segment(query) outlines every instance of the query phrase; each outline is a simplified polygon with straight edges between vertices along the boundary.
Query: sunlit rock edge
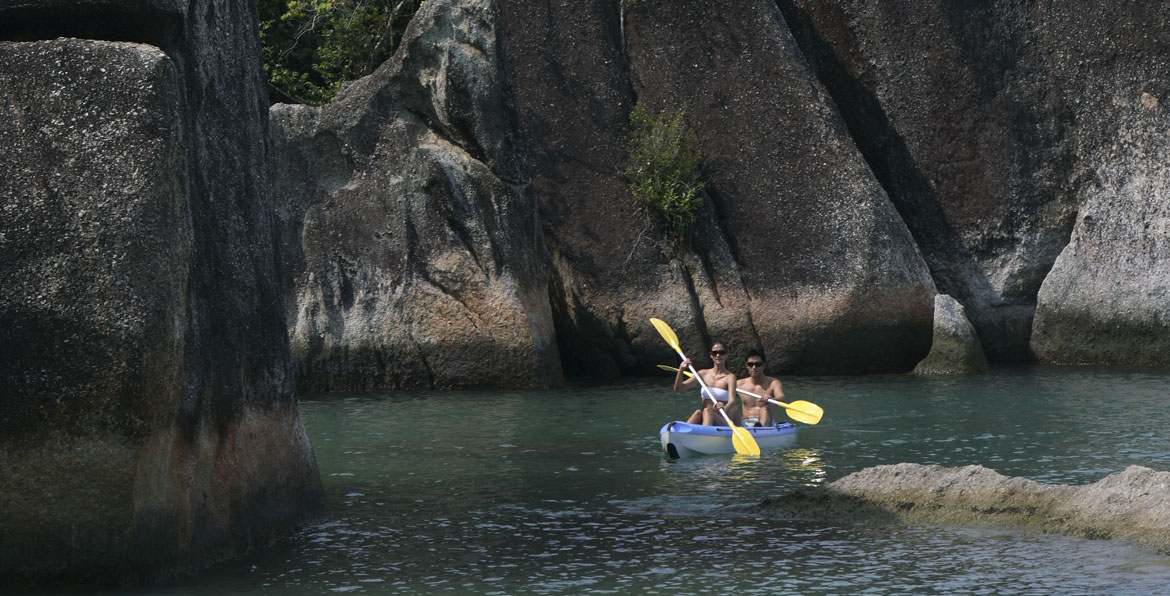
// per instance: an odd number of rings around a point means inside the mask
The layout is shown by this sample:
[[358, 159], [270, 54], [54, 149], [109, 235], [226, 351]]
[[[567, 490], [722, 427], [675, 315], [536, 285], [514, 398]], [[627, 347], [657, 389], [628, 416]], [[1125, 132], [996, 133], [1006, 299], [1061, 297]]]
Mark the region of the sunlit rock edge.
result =
[[1135, 465], [1088, 485], [1045, 484], [1026, 478], [1005, 476], [983, 466], [950, 467], [904, 463], [865, 468], [822, 487], [798, 489], [778, 499], [766, 501], [760, 506], [768, 515], [779, 518], [829, 518], [859, 522], [878, 521], [951, 525], [990, 525], [1016, 528], [1029, 532], [1056, 534], [1082, 538], [1131, 540], [1165, 555], [1170, 552], [1170, 474]]

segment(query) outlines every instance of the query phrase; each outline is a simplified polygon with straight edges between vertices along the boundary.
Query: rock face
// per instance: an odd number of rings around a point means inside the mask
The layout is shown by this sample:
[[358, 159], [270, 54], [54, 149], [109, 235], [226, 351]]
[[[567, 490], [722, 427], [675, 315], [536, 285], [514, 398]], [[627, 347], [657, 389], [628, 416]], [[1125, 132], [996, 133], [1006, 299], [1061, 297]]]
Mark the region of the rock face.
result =
[[381, 387], [548, 386], [562, 381], [548, 295], [547, 261], [529, 179], [528, 148], [522, 137], [510, 87], [511, 78], [495, 38], [497, 11], [492, 1], [427, 2], [412, 22], [396, 55], [374, 74], [352, 85], [324, 108], [278, 105], [271, 112], [277, 168], [276, 177], [293, 354], [303, 387], [320, 390]]
[[940, 294], [935, 297], [934, 326], [934, 334], [930, 354], [914, 368], [914, 374], [929, 375], [977, 374], [987, 372], [989, 367], [976, 331], [967, 318], [964, 307], [948, 295]]
[[[1031, 1], [982, 3], [901, 3], [896, 6], [855, 1], [823, 3], [806, 0], [780, 0], [780, 6], [819, 76], [835, 99], [856, 142], [913, 233], [940, 289], [965, 305], [990, 357], [999, 360], [1028, 360], [1032, 329], [1036, 356], [1050, 362], [1166, 362], [1164, 307], [1156, 305], [1164, 285], [1134, 273], [1165, 270], [1155, 230], [1143, 224], [1165, 210], [1161, 189], [1166, 175], [1154, 156], [1165, 150], [1164, 76], [1170, 37], [1166, 32], [1170, 8], [1156, 2], [1086, 7]], [[1076, 220], [1073, 244], [1053, 269]], [[1143, 339], [1127, 349], [1123, 338], [1136, 336]]]
[[[1129, 6], [1119, 12], [1104, 6], [1070, 15], [1055, 15], [1051, 27], [1058, 52], [1067, 58], [1062, 63], [1070, 92], [1085, 104], [1079, 114], [1085, 130], [1081, 144], [1085, 166], [1091, 173], [1071, 239], [1040, 288], [1031, 344], [1041, 362], [1167, 366], [1170, 362], [1170, 230], [1170, 170], [1164, 158], [1170, 146], [1165, 133], [1170, 122], [1166, 101], [1170, 87], [1164, 76], [1170, 66], [1170, 6], [1158, 3]], [[1103, 41], [1087, 45], [1065, 35]]]
[[[1159, 236], [1165, 172], [1151, 157], [1164, 150], [1165, 90], [1159, 78], [1168, 50], [1168, 8], [1153, 3], [1083, 8], [1015, 0], [974, 7], [956, 3], [815, 2], [800, 0], [698, 3], [584, 1], [562, 6], [531, 0], [499, 0], [499, 20], [479, 70], [456, 79], [437, 66], [408, 75], [409, 59], [375, 77], [377, 85], [410, 86], [393, 78], [417, 78], [419, 92], [356, 90], [317, 113], [278, 107], [278, 131], [296, 122], [281, 145], [286, 267], [297, 284], [288, 293], [299, 372], [315, 387], [463, 385], [472, 377], [491, 384], [541, 384], [559, 379], [552, 342], [570, 375], [614, 376], [652, 371], [651, 365], [675, 358], [646, 321], [654, 315], [674, 325], [692, 356], [716, 338], [730, 343], [735, 353], [760, 345], [784, 373], [908, 371], [927, 351], [932, 299], [940, 290], [963, 305], [990, 361], [1165, 363], [1164, 262]], [[390, 95], [431, 115], [438, 131], [515, 191], [534, 195], [539, 231], [525, 218], [499, 217], [500, 231], [517, 225], [514, 241], [496, 242], [494, 253], [514, 255], [495, 273], [456, 274], [460, 281], [417, 281], [457, 266], [434, 251], [411, 256], [412, 268], [370, 265], [381, 248], [400, 256], [410, 241], [366, 238], [383, 232], [348, 226], [339, 217], [374, 222], [391, 214], [330, 205], [382, 179], [392, 195], [410, 184], [405, 162], [380, 149], [398, 141], [371, 139], [405, 117], [376, 98]], [[707, 191], [699, 220], [684, 243], [671, 242], [629, 194], [624, 177], [629, 112], [638, 100], [655, 109], [686, 109], [686, 123], [699, 139]], [[522, 337], [503, 360], [538, 354], [528, 375], [468, 361], [460, 355]], [[465, 223], [436, 226], [436, 237], [465, 235], [473, 248], [481, 226]], [[409, 305], [436, 299], [443, 313], [429, 318]], [[442, 119], [467, 94], [469, 119]], [[531, 269], [531, 283], [511, 285], [518, 262]], [[552, 328], [540, 308], [546, 274]], [[483, 135], [511, 139], [476, 152]], [[347, 131], [341, 111], [364, 112]], [[440, 358], [454, 369], [437, 375]]]
[[[831, 103], [806, 66], [779, 13], [770, 2], [636, 3], [616, 7], [605, 1], [559, 6], [521, 0], [502, 2], [504, 46], [515, 60], [522, 117], [533, 144], [534, 178], [553, 264], [553, 300], [558, 338], [567, 359], [587, 371], [637, 372], [673, 356], [646, 320], [653, 315], [668, 321], [696, 356], [714, 338], [729, 342], [737, 354], [759, 344], [783, 370], [804, 372], [909, 369], [926, 353], [934, 286], [906, 228], [841, 126]], [[626, 118], [636, 96], [654, 109], [687, 109], [687, 122], [698, 135], [710, 192], [689, 246], [672, 246], [632, 200], [621, 177], [629, 131]]]
[[952, 295], [966, 306], [989, 354], [999, 360], [1026, 360], [1031, 318], [1039, 285], [1067, 240], [1086, 172], [1078, 158], [1077, 97], [1064, 93], [1054, 67], [1064, 59], [1051, 53], [1044, 8], [1035, 2], [1001, 2], [976, 6], [959, 3], [906, 3], [890, 6], [854, 1], [823, 3], [801, 0], [780, 0], [780, 6], [822, 80], [837, 102], [856, 142], [913, 233], [941, 292]]
[[[0, 39], [0, 57], [0, 215], [0, 470], [0, 587], [29, 584], [106, 585], [158, 577], [201, 566], [269, 541], [323, 512], [323, 496], [314, 459], [298, 416], [273, 249], [264, 92], [253, 15], [236, 3], [209, 0], [147, 6], [129, 4], [0, 2]], [[53, 39], [61, 35], [92, 35], [130, 41]]]
[[1006, 477], [981, 466], [956, 468], [928, 465], [902, 463], [868, 468], [842, 478], [821, 489], [805, 489], [763, 505], [764, 509], [774, 515], [830, 515], [836, 518], [871, 519], [880, 518], [917, 523], [961, 524], [992, 524], [1021, 527], [1030, 531], [1053, 533], [1085, 538], [1133, 540], [1162, 554], [1170, 553], [1170, 474], [1135, 465], [1092, 484], [1081, 486], [1041, 484], [1026, 478]]

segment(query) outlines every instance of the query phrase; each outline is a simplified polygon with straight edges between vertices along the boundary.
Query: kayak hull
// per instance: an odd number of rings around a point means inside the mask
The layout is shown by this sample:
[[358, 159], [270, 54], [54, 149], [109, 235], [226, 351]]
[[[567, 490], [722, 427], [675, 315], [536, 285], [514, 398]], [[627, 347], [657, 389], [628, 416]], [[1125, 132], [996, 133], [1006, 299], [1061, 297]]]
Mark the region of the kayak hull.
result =
[[[660, 431], [660, 438], [664, 454], [673, 459], [703, 455], [736, 453], [733, 445], [731, 428], [727, 426], [712, 426], [696, 425], [678, 421], [665, 424]], [[791, 422], [785, 422], [775, 426], [746, 428], [756, 441], [762, 451], [792, 446], [795, 442], [797, 429]]]

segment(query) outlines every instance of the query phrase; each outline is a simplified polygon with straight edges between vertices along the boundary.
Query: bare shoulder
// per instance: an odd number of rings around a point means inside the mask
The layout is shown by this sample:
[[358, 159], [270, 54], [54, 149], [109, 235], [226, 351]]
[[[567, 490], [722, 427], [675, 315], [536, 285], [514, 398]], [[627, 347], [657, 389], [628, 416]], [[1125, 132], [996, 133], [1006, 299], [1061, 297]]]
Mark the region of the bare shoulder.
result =
[[768, 377], [766, 382], [769, 389], [782, 393], [782, 386], [781, 381], [777, 378], [772, 377]]

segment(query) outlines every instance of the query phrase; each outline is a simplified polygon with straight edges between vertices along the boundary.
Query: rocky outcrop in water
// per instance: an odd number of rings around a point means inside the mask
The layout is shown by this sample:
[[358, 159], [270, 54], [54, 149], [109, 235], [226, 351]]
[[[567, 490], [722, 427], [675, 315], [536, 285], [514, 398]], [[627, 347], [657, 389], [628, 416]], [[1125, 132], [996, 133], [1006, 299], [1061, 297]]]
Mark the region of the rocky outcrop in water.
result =
[[1080, 486], [1042, 484], [1026, 478], [1007, 477], [981, 466], [949, 467], [904, 463], [866, 468], [817, 489], [803, 489], [761, 506], [774, 516], [831, 516], [836, 519], [882, 519], [916, 523], [998, 525], [1016, 527], [1035, 532], [1052, 533], [1085, 538], [1133, 540], [1160, 553], [1170, 554], [1170, 474], [1135, 465], [1092, 484]]
[[427, 2], [414, 18], [396, 55], [374, 74], [350, 86], [334, 102], [321, 108], [281, 105], [273, 107], [272, 129], [277, 162], [276, 191], [281, 221], [292, 348], [303, 387], [322, 390], [379, 387], [546, 386], [560, 383], [561, 373], [548, 296], [547, 262], [529, 178], [528, 150], [518, 122], [507, 69], [496, 40], [496, 6], [490, 1], [439, 2]]
[[[1079, 104], [1082, 156], [1088, 174], [1072, 236], [1040, 288], [1031, 344], [1041, 362], [1081, 364], [1170, 365], [1170, 249], [1170, 170], [1164, 157], [1170, 147], [1166, 133], [1170, 120], [1166, 102], [1170, 84], [1164, 76], [1170, 66], [1170, 5], [1157, 3], [1128, 5], [1121, 11], [1105, 5], [1054, 16], [1051, 26], [1065, 87]], [[1098, 40], [1090, 45], [1076, 41], [1083, 38]]]
[[0, 40], [0, 56], [0, 247], [0, 546], [0, 584], [113, 585], [174, 574], [261, 546], [323, 512], [323, 494], [311, 450], [298, 416], [273, 241], [264, 91], [253, 14], [242, 4], [217, 0], [178, 3], [0, 2]]
[[967, 318], [964, 307], [951, 296], [940, 294], [935, 297], [934, 324], [934, 334], [930, 352], [927, 357], [917, 364], [913, 372], [922, 375], [938, 375], [977, 374], [987, 372], [989, 368], [978, 334]]
[[[1134, 2], [1088, 6], [1025, 1], [982, 3], [902, 3], [895, 6], [854, 1], [827, 3], [802, 0], [780, 0], [781, 7], [807, 56], [837, 103], [856, 142], [911, 229], [939, 287], [965, 305], [988, 353], [997, 360], [1027, 360], [1032, 348], [1043, 362], [1166, 363], [1162, 275], [1144, 276], [1143, 271], [1162, 272], [1166, 264], [1155, 223], [1164, 209], [1164, 170], [1155, 156], [1165, 150], [1165, 74], [1170, 38], [1166, 33], [1170, 10], [1163, 4]], [[1076, 220], [1073, 245], [1065, 248]]]
[[[542, 373], [494, 381], [481, 364], [458, 367], [487, 384], [541, 383], [559, 376], [543, 343], [553, 337], [568, 373], [595, 376], [637, 374], [673, 356], [645, 320], [654, 315], [674, 324], [691, 353], [718, 337], [739, 350], [760, 344], [782, 372], [908, 371], [928, 350], [932, 298], [938, 290], [962, 303], [989, 358], [1003, 361], [1163, 363], [1162, 248], [1158, 241], [1162, 170], [1148, 158], [1162, 150], [1163, 90], [1157, 79], [1166, 53], [1166, 8], [1128, 3], [1116, 19], [1111, 8], [1054, 7], [1031, 1], [972, 6], [905, 3], [892, 7], [860, 2], [817, 3], [800, 0], [699, 3], [585, 1], [567, 7], [525, 0], [499, 1], [498, 41], [485, 77], [446, 78], [448, 88], [498, 99], [479, 115], [526, 143], [531, 166], [508, 180], [533, 192], [546, 255], [532, 254], [534, 286], [547, 277], [554, 333], [532, 331]], [[403, 269], [370, 271], [372, 259], [348, 254], [364, 240], [313, 262], [297, 242], [325, 246], [313, 236], [314, 211], [349, 182], [351, 148], [330, 149], [322, 136], [279, 176], [291, 200], [287, 269], [301, 277], [295, 298], [297, 353], [305, 379], [354, 378], [352, 385], [461, 384], [433, 376], [433, 361], [466, 348], [455, 336], [476, 333], [476, 347], [495, 332], [463, 326], [450, 334], [432, 334], [409, 305], [437, 294], [400, 291], [401, 303], [369, 316], [346, 304], [350, 283], [408, 287]], [[698, 135], [708, 189], [698, 223], [686, 242], [675, 244], [632, 199], [623, 177], [629, 113], [637, 100], [655, 109], [686, 109], [686, 123]], [[471, 287], [462, 296], [489, 296], [455, 308], [456, 319], [481, 321], [502, 302], [490, 283]], [[360, 167], [394, 181], [393, 162], [369, 160]], [[369, 107], [347, 98], [344, 108], [324, 107], [322, 115]], [[440, 106], [450, 90], [417, 101]], [[397, 117], [378, 107], [366, 122]], [[419, 264], [410, 276], [429, 276], [430, 264]], [[532, 237], [524, 219], [517, 237]]]
[[[676, 360], [646, 320], [655, 315], [673, 325], [696, 356], [714, 337], [730, 343], [737, 354], [759, 344], [781, 368], [804, 371], [908, 369], [927, 352], [934, 287], [908, 233], [837, 118], [831, 101], [809, 72], [778, 11], [768, 2], [664, 3], [579, 3], [565, 7], [522, 1], [502, 2], [504, 46], [517, 63], [518, 95], [525, 128], [532, 135], [534, 178], [553, 268], [553, 304], [562, 351], [579, 372], [635, 373], [665, 359]], [[629, 132], [626, 116], [637, 98], [656, 110], [686, 108], [687, 123], [698, 135], [709, 192], [689, 245], [674, 246], [632, 200], [621, 175]]]

